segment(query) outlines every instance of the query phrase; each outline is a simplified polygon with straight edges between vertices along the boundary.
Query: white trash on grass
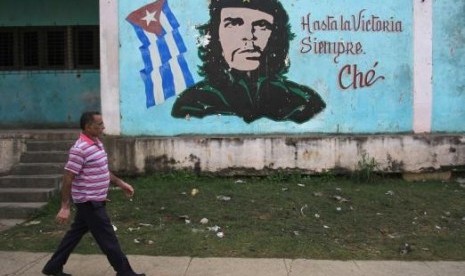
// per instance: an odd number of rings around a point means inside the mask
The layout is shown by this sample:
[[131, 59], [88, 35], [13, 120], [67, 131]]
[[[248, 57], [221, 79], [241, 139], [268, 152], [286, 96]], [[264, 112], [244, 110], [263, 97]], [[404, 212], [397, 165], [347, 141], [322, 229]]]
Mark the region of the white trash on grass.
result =
[[140, 230], [140, 227], [133, 228], [129, 227], [128, 230], [131, 232]]
[[394, 191], [390, 190], [388, 191], [384, 194], [391, 196], [393, 196], [395, 194]]
[[28, 222], [23, 225], [26, 226], [37, 225], [41, 223], [41, 221], [35, 220]]
[[218, 199], [216, 200], [225, 201], [230, 201], [231, 199], [231, 197], [222, 195], [218, 195], [216, 198]]
[[222, 228], [216, 225], [212, 227], [208, 227], [206, 228], [210, 231], [217, 232]]

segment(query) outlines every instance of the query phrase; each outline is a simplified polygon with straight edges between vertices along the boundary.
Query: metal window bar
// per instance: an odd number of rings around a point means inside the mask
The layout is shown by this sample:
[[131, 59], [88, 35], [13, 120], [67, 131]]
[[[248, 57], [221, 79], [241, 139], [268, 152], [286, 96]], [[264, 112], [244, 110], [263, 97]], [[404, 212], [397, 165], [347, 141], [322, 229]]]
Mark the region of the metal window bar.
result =
[[60, 69], [64, 70], [83, 69], [98, 69], [100, 64], [99, 47], [99, 30], [98, 26], [65, 26], [61, 27], [0, 27], [0, 71], [25, 70], [55, 70]]
[[27, 67], [39, 67], [40, 63], [39, 53], [39, 44], [40, 46], [39, 33], [36, 31], [26, 31], [22, 33], [22, 66]]
[[46, 32], [46, 66], [49, 67], [65, 68], [66, 64], [66, 34], [64, 29], [59, 30], [50, 30]]
[[0, 32], [0, 68], [5, 67], [14, 67], [15, 63], [14, 62], [14, 55], [15, 49], [14, 51], [15, 45], [14, 40], [15, 36], [13, 31], [7, 31], [3, 32]]
[[75, 64], [76, 68], [99, 68], [99, 38], [98, 27], [75, 27], [75, 38], [74, 42], [75, 52]]

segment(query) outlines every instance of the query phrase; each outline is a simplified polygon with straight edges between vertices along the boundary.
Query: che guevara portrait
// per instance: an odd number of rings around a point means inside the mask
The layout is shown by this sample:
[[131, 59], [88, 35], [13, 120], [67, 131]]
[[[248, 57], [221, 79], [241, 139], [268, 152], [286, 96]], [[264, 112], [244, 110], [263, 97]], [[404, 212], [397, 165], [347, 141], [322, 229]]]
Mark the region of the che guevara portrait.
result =
[[199, 27], [200, 35], [208, 38], [208, 43], [199, 46], [198, 54], [203, 64], [199, 68], [199, 74], [203, 79], [185, 90], [176, 98], [171, 115], [176, 118], [196, 117], [201, 118], [212, 115], [226, 115], [237, 116], [249, 123], [261, 118], [265, 118], [276, 121], [291, 121], [297, 123], [303, 123], [309, 120], [322, 111], [327, 106], [320, 95], [310, 87], [288, 80], [286, 76], [290, 65], [288, 55], [290, 42], [294, 36], [290, 30], [289, 17], [279, 0], [211, 0], [209, 7], [210, 21]]

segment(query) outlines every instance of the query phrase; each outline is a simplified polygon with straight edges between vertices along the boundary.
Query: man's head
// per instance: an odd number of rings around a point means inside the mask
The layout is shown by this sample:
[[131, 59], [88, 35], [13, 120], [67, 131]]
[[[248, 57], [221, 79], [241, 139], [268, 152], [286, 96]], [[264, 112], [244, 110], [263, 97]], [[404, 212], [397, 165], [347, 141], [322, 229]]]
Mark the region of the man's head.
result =
[[218, 35], [222, 50], [224, 59], [228, 63], [229, 67], [241, 71], [251, 71], [256, 70], [259, 66], [262, 55], [267, 46], [272, 30], [274, 17], [270, 14], [257, 10], [246, 8], [227, 7], [222, 9]]
[[88, 112], [84, 112], [81, 116], [80, 121], [80, 126], [82, 131], [87, 135], [92, 138], [94, 138], [98, 137], [103, 134], [103, 130], [105, 129], [101, 114], [100, 112], [96, 111], [92, 111]]
[[240, 71], [257, 71], [261, 74], [275, 74], [284, 73], [287, 69], [285, 60], [289, 49], [289, 42], [292, 38], [288, 21], [288, 16], [281, 4], [278, 0], [211, 0], [210, 7], [210, 21], [199, 28], [202, 34], [210, 36], [210, 43], [203, 48], [199, 48], [199, 54], [204, 63], [201, 68], [206, 76], [218, 74], [220, 70], [234, 69]]

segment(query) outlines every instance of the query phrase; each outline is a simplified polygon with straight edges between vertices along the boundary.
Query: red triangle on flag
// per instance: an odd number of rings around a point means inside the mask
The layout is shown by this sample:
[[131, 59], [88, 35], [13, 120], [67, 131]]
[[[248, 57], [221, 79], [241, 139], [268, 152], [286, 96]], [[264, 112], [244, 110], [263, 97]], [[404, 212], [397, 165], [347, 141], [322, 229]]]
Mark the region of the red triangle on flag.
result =
[[144, 6], [134, 11], [127, 16], [126, 20], [144, 29], [145, 31], [157, 34], [158, 35], [162, 34], [162, 27], [160, 21], [160, 16], [165, 0], [159, 0]]

